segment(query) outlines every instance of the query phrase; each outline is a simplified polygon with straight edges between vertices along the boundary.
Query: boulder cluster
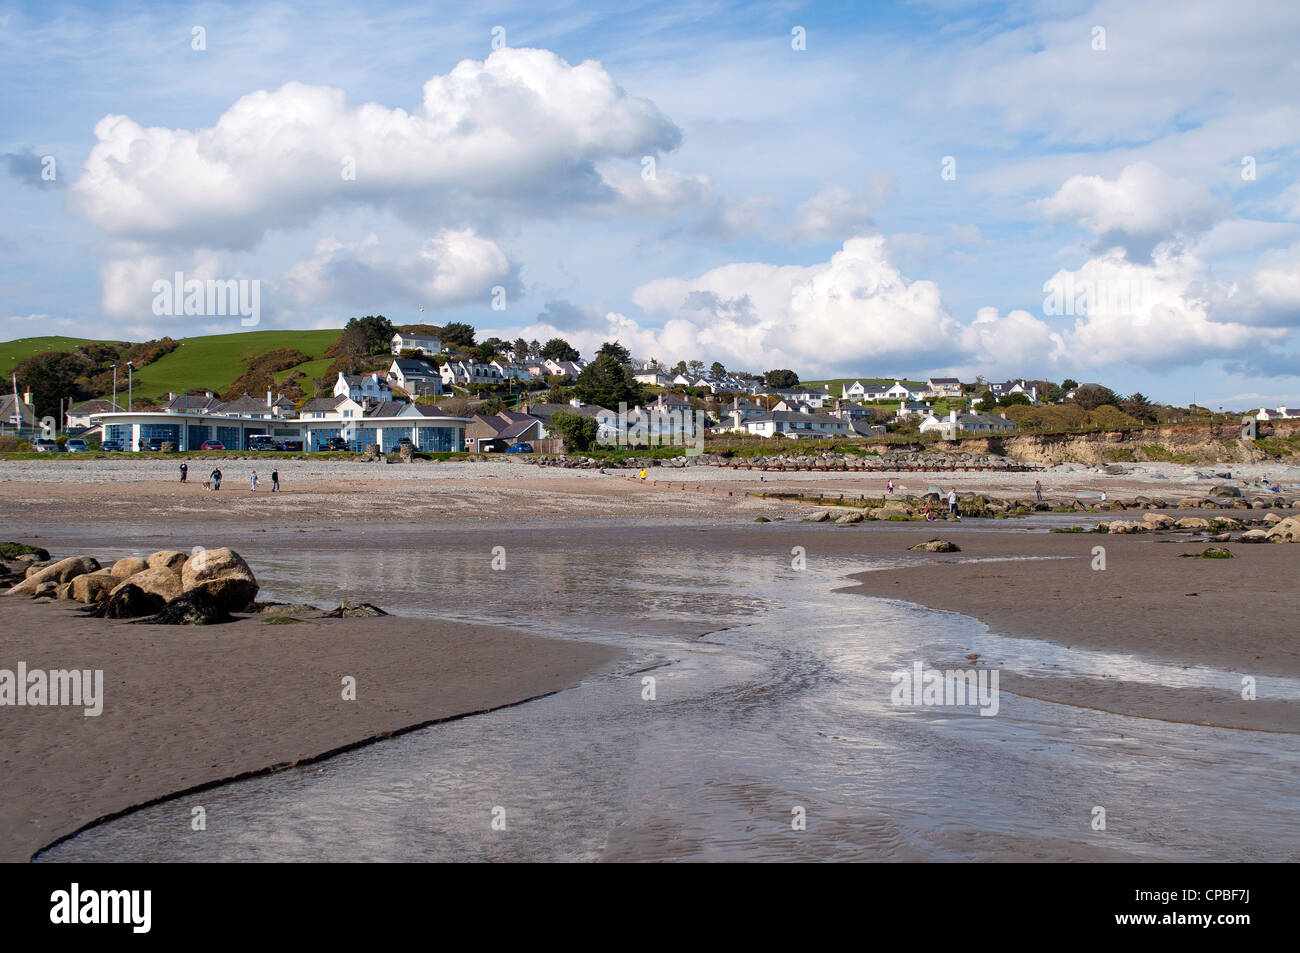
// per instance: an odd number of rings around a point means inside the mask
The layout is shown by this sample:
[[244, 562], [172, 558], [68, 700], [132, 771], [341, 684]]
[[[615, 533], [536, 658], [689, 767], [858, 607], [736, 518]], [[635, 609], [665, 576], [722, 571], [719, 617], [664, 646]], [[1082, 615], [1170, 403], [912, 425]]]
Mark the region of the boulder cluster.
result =
[[988, 454], [900, 452], [875, 455], [832, 452], [803, 454], [795, 453], [772, 454], [750, 457], [730, 457], [709, 453], [665, 458], [631, 457], [615, 462], [603, 461], [581, 456], [520, 455], [515, 462], [573, 469], [605, 468], [609, 469], [680, 468], [699, 466], [728, 467], [761, 470], [887, 471], [1016, 470], [1030, 469], [1024, 464], [1006, 457]]
[[23, 554], [5, 561], [6, 575], [0, 577], [0, 584], [10, 583], [6, 595], [72, 600], [88, 605], [92, 614], [106, 618], [129, 619], [167, 624], [200, 624], [229, 621], [231, 612], [243, 611], [256, 597], [259, 586], [251, 569], [239, 554], [227, 547], [208, 549], [197, 547], [191, 552], [163, 550], [146, 557], [124, 557], [105, 567], [93, 556], [77, 555], [54, 561], [39, 558], [39, 554]]
[[1191, 532], [1207, 535], [1212, 542], [1227, 542], [1231, 540], [1242, 543], [1288, 543], [1300, 541], [1300, 517], [1281, 517], [1273, 513], [1258, 517], [1235, 517], [1215, 516], [1207, 518], [1186, 516], [1176, 519], [1166, 514], [1147, 512], [1140, 521], [1118, 520], [1098, 523], [1096, 531], [1116, 535], [1165, 532]]

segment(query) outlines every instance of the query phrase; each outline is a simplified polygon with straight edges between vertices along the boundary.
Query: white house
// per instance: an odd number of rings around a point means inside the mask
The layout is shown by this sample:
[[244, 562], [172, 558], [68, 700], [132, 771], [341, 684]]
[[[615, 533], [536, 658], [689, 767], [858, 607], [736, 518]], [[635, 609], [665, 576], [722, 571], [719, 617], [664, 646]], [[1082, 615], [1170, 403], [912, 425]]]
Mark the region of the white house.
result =
[[442, 394], [442, 380], [439, 371], [425, 361], [406, 358], [396, 358], [388, 370], [387, 379], [390, 384], [399, 387], [409, 394], [419, 396], [436, 396]]
[[461, 361], [444, 363], [440, 369], [442, 383], [447, 386], [457, 385], [462, 386], [496, 386], [504, 384], [505, 378], [499, 369], [491, 364]]
[[542, 363], [545, 373], [549, 376], [577, 377], [586, 366], [586, 362], [580, 360], [576, 361], [558, 361], [551, 359], [545, 359]]
[[426, 354], [439, 354], [443, 348], [439, 338], [423, 335], [403, 334], [399, 332], [394, 334], [392, 340], [391, 353], [396, 356], [400, 354], [402, 350], [416, 350]]
[[666, 387], [672, 383], [672, 378], [668, 375], [658, 370], [647, 370], [634, 374], [634, 379], [639, 383], [655, 386]]
[[1294, 419], [1300, 416], [1300, 412], [1294, 411], [1289, 411], [1286, 406], [1281, 406], [1275, 409], [1261, 408], [1254, 418], [1259, 421], [1266, 421], [1282, 419]]
[[497, 369], [503, 379], [510, 380], [518, 380], [525, 381], [530, 380], [533, 376], [527, 367], [515, 363], [497, 360], [493, 360], [490, 365]]
[[848, 422], [827, 414], [808, 412], [788, 412], [774, 411], [745, 421], [744, 426], [748, 433], [765, 437], [782, 436], [792, 438], [821, 438], [850, 435], [853, 431]]
[[938, 417], [932, 414], [922, 421], [919, 428], [922, 433], [934, 431], [940, 432], [945, 438], [950, 439], [958, 433], [998, 433], [1015, 431], [1015, 423], [1001, 414], [983, 414], [961, 413], [954, 410], [944, 417]]
[[961, 383], [958, 378], [942, 377], [932, 377], [927, 380], [926, 385], [929, 397], [960, 397], [962, 393]]
[[392, 400], [392, 391], [387, 381], [380, 378], [378, 372], [362, 375], [348, 375], [340, 372], [333, 391], [333, 396], [346, 396], [357, 402], [373, 401], [373, 402]]

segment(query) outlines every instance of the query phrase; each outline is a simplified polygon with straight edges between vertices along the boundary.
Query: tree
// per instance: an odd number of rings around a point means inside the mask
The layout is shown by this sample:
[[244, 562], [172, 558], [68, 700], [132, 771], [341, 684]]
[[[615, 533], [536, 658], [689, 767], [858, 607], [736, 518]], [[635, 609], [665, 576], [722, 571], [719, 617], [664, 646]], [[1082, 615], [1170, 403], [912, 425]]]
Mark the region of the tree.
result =
[[1116, 405], [1119, 397], [1111, 389], [1099, 384], [1089, 384], [1076, 388], [1074, 402], [1083, 409], [1089, 411], [1105, 405]]
[[686, 361], [680, 361], [670, 369], [670, 373], [677, 375], [684, 375], [687, 370]]
[[613, 357], [621, 364], [628, 364], [631, 359], [630, 351], [618, 342], [605, 342], [601, 346], [597, 353], [597, 357], [605, 355], [609, 355]]
[[975, 410], [981, 413], [985, 413], [993, 411], [997, 406], [997, 400], [991, 391], [986, 391], [974, 405]]
[[643, 388], [635, 379], [629, 367], [619, 362], [613, 354], [605, 353], [597, 356], [580, 374], [573, 387], [574, 394], [584, 402], [614, 409], [624, 402], [630, 407], [644, 401]]
[[1060, 388], [1064, 391], [1069, 391], [1076, 390], [1079, 386], [1078, 382], [1072, 379], [1067, 378], [1062, 383]]
[[513, 359], [516, 363], [524, 361], [529, 355], [529, 350], [527, 342], [521, 337], [516, 339], [511, 347], [513, 354]]
[[556, 411], [551, 418], [551, 427], [562, 435], [566, 450], [572, 452], [587, 451], [596, 442], [598, 434], [598, 424], [595, 418], [567, 411]]
[[540, 357], [542, 346], [538, 340], [534, 339], [529, 342], [527, 346], [527, 357], [530, 359], [536, 359]]
[[715, 360], [710, 367], [710, 375], [715, 381], [720, 380], [726, 376], [726, 370], [723, 364]]
[[1155, 422], [1158, 416], [1151, 402], [1141, 392], [1134, 392], [1133, 394], [1121, 400], [1118, 405], [1121, 410], [1140, 422]]
[[576, 361], [579, 357], [579, 351], [573, 347], [564, 339], [556, 337], [549, 340], [542, 348], [539, 357], [560, 362], [569, 361]]
[[704, 367], [704, 363], [699, 360], [693, 360], [688, 363], [691, 376], [693, 380], [698, 380], [702, 374]]
[[1019, 392], [1005, 394], [997, 400], [997, 404], [1003, 408], [1015, 405], [1027, 405], [1032, 406], [1032, 401], [1026, 394]]
[[798, 384], [799, 380], [798, 375], [791, 369], [774, 369], [766, 372], [764, 376], [764, 381], [767, 387], [775, 389], [788, 389]]
[[451, 322], [443, 327], [441, 341], [446, 346], [468, 349], [475, 345], [475, 330], [471, 325], [461, 322]]
[[498, 349], [490, 341], [486, 341], [470, 349], [476, 361], [483, 363], [489, 363], [497, 357]]

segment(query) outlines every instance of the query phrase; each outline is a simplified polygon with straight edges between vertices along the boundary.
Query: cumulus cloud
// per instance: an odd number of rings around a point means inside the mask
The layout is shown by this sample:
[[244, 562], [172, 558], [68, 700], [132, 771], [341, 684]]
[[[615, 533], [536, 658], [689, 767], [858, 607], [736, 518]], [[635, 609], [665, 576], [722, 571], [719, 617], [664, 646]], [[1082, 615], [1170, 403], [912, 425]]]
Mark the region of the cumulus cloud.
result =
[[791, 236], [793, 240], [807, 242], [842, 241], [849, 236], [860, 234], [874, 226], [873, 214], [884, 198], [898, 186], [896, 180], [890, 175], [877, 172], [872, 175], [870, 184], [864, 194], [856, 194], [841, 185], [830, 185], [798, 206]]
[[108, 115], [95, 125], [97, 140], [73, 189], [75, 206], [110, 237], [211, 247], [249, 248], [270, 228], [306, 223], [326, 207], [359, 203], [390, 207], [401, 213], [454, 212], [466, 203], [504, 202], [539, 210], [616, 201], [619, 193], [602, 179], [596, 164], [613, 159], [637, 159], [677, 147], [681, 131], [648, 100], [627, 94], [600, 64], [589, 60], [574, 67], [547, 50], [506, 48], [494, 52], [483, 62], [467, 60], [425, 84], [421, 106], [413, 112], [372, 103], [350, 107], [342, 90], [292, 82], [274, 91], [258, 91], [239, 98], [211, 127], [194, 130], [145, 127], [125, 116]]
[[1148, 259], [1157, 244], [1176, 238], [1191, 236], [1204, 232], [1226, 215], [1226, 211], [1203, 186], [1170, 176], [1152, 163], [1138, 162], [1125, 167], [1115, 180], [1107, 180], [1099, 176], [1076, 175], [1067, 180], [1054, 195], [1039, 202], [1039, 206], [1048, 219], [1077, 223], [1096, 236], [1096, 249], [1101, 251], [1123, 246], [1131, 259]]
[[364, 306], [368, 302], [403, 299], [437, 309], [474, 302], [489, 305], [492, 288], [499, 285], [513, 295], [519, 284], [505, 253], [492, 241], [467, 230], [442, 230], [412, 251], [393, 251], [385, 248], [375, 233], [357, 242], [347, 243], [330, 236], [318, 241], [312, 256], [291, 266], [276, 283], [276, 291], [284, 295], [284, 300], [304, 307], [333, 304]]

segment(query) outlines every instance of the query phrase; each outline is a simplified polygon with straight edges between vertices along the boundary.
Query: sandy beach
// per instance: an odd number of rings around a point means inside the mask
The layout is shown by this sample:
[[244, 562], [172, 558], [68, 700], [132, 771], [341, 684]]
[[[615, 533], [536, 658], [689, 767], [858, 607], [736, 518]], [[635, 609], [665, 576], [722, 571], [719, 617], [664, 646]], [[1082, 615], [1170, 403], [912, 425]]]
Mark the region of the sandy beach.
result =
[[[503, 596], [501, 618], [524, 611], [532, 633], [460, 621], [457, 600], [445, 594], [429, 604], [433, 617], [319, 621], [270, 626], [256, 617], [217, 628], [179, 630], [85, 619], [64, 604], [0, 598], [4, 664], [104, 669], [108, 702], [101, 718], [54, 708], [3, 712], [5, 859], [16, 860], [98, 818], [214, 781], [295, 763], [418, 725], [533, 699], [607, 670], [626, 654], [607, 643], [596, 645], [522, 607], [546, 607], [562, 591], [592, 630], [617, 632], [629, 620], [601, 605], [583, 609], [583, 589], [604, 584], [565, 567], [566, 555], [581, 551], [606, 561], [611, 580], [671, 566], [781, 567], [794, 547], [843, 569], [836, 598], [849, 607], [866, 595], [978, 618], [994, 633], [1169, 667], [1279, 679], [1300, 677], [1294, 622], [1300, 602], [1293, 579], [1300, 559], [1295, 545], [1231, 546], [1236, 560], [1184, 559], [1206, 545], [1185, 534], [1134, 537], [1049, 533], [1048, 522], [1094, 524], [1108, 514], [936, 523], [809, 524], [800, 520], [816, 508], [745, 495], [785, 487], [877, 491], [878, 475], [754, 473], [712, 470], [655, 473], [653, 483], [617, 474], [491, 464], [407, 468], [331, 463], [282, 468], [283, 494], [250, 493], [230, 466], [220, 494], [161, 477], [171, 468], [135, 461], [117, 468], [80, 473], [43, 464], [1, 467], [0, 508], [11, 539], [44, 546], [59, 556], [116, 546], [149, 551], [180, 541], [232, 545], [258, 564], [312, 565], [321, 552], [357, 547], [367, 553], [428, 551], [434, 561], [482, 551], [482, 569], [450, 567], [454, 585], [475, 593], [499, 585], [486, 568], [486, 552], [498, 540], [554, 593], [536, 600]], [[1004, 691], [1069, 709], [1260, 733], [1300, 733], [1300, 711], [1294, 698], [1242, 699], [1223, 690], [1116, 676], [1020, 671], [1016, 662], [986, 652], [975, 664], [1002, 669]], [[637, 608], [637, 628], [684, 644], [735, 621], [705, 599], [687, 612]], [[1203, 497], [1206, 484], [1134, 477], [1116, 493], [1115, 477], [1078, 473], [1057, 491], [1064, 499], [1086, 486], [1109, 486], [1112, 497], [1162, 486]], [[1010, 498], [1028, 495], [1024, 474], [900, 474], [901, 484], [983, 480], [982, 491]], [[910, 547], [934, 535], [951, 539], [962, 551], [943, 555], [912, 552]], [[340, 675], [358, 676], [358, 702], [340, 701]], [[353, 565], [349, 579], [378, 581], [379, 571]], [[347, 596], [384, 604], [381, 587]], [[1098, 544], [1106, 548], [1107, 569], [1090, 568]], [[939, 663], [962, 664], [960, 645]]]

